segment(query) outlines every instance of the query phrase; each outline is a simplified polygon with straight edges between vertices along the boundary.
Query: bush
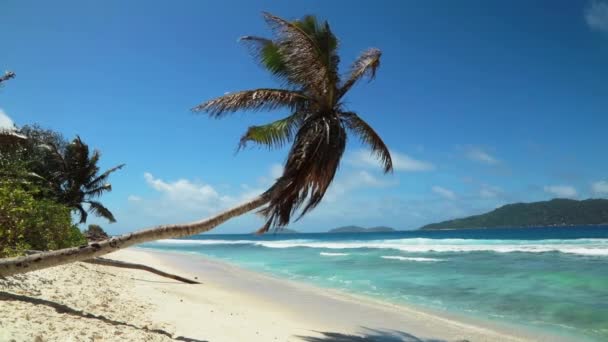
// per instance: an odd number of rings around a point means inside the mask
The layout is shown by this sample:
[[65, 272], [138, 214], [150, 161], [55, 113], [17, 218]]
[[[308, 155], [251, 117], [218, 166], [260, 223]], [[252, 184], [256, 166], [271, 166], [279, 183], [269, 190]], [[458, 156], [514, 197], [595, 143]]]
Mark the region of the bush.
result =
[[109, 238], [109, 235], [104, 231], [102, 227], [96, 224], [90, 224], [87, 229], [83, 232], [83, 234], [88, 241], [99, 241], [104, 240]]
[[72, 224], [70, 208], [48, 199], [38, 197], [40, 190], [31, 185], [18, 182], [3, 180], [0, 184], [0, 257], [16, 256], [24, 253], [27, 249], [42, 250], [51, 250], [86, 244], [86, 240], [78, 228]]

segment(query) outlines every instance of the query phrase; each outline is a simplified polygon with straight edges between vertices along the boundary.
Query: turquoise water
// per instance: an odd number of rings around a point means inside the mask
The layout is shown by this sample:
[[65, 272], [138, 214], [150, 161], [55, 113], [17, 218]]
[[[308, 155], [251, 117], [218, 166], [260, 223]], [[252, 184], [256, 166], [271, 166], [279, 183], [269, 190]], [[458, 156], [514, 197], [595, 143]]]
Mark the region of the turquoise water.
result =
[[595, 341], [608, 341], [608, 227], [561, 227], [555, 228], [444, 231], [348, 234], [284, 234], [259, 236], [247, 235], [202, 235], [180, 240], [166, 240], [142, 245], [142, 247], [199, 254], [227, 261], [249, 269], [266, 272], [282, 277], [369, 296], [393, 303], [412, 303], [425, 307], [473, 317], [512, 323]]

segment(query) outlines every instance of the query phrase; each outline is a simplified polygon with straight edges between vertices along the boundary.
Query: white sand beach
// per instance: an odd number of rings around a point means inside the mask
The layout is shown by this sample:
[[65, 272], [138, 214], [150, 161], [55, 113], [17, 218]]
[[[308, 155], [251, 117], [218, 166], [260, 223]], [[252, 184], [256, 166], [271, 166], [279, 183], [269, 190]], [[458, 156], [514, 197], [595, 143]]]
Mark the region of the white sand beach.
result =
[[146, 264], [179, 275], [197, 279], [203, 284], [185, 284], [143, 271], [79, 263], [34, 272], [0, 281], [0, 341], [312, 341], [506, 341], [555, 340], [541, 335], [524, 335], [484, 324], [477, 324], [450, 317], [443, 317], [416, 309], [382, 303], [312, 286], [279, 279], [242, 269], [228, 264], [195, 257], [135, 249], [120, 250], [107, 256], [113, 259]]

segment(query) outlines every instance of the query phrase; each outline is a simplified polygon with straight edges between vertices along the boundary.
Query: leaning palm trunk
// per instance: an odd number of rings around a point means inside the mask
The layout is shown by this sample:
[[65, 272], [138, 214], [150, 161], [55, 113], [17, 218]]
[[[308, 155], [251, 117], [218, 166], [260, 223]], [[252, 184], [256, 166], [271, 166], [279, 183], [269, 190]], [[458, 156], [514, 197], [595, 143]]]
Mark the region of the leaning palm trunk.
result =
[[268, 195], [264, 194], [256, 198], [210, 218], [185, 224], [164, 225], [119, 236], [82, 246], [46, 252], [20, 257], [0, 259], [0, 277], [10, 276], [78, 261], [82, 261], [110, 253], [137, 244], [163, 239], [184, 237], [205, 232], [234, 217], [244, 214], [265, 204], [269, 201]]

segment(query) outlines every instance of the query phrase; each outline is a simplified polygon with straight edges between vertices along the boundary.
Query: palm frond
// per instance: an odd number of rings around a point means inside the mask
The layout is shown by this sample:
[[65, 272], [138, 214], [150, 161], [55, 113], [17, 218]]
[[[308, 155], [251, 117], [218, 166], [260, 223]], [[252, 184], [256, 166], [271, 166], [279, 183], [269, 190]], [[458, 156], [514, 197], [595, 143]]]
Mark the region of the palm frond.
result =
[[262, 66], [287, 85], [299, 85], [296, 80], [290, 78], [288, 69], [279, 51], [278, 47], [272, 40], [265, 38], [254, 36], [242, 36], [240, 39], [247, 47], [253, 56]]
[[320, 58], [326, 65], [328, 69], [328, 75], [331, 87], [336, 87], [340, 81], [339, 79], [338, 68], [340, 59], [337, 53], [338, 41], [331, 29], [328, 22], [324, 21], [322, 24], [318, 22], [316, 17], [312, 15], [308, 15], [300, 20], [293, 21], [293, 24], [299, 27], [310, 36], [312, 37], [319, 47]]
[[89, 211], [99, 217], [102, 217], [107, 219], [112, 223], [116, 222], [116, 221], [113, 215], [110, 211], [110, 210], [105, 207], [100, 203], [95, 201], [86, 201], [89, 205]]
[[298, 84], [306, 85], [306, 89], [316, 93], [318, 97], [324, 97], [335, 85], [335, 78], [337, 74], [332, 68], [332, 64], [328, 64], [328, 59], [323, 57], [330, 52], [325, 53], [313, 33], [305, 31], [308, 27], [306, 22], [290, 22], [266, 12], [263, 12], [264, 17], [277, 36], [275, 43], [282, 58], [289, 72], [289, 77]]
[[104, 192], [110, 191], [112, 190], [112, 186], [108, 183], [109, 184], [104, 184], [90, 189], [85, 191], [84, 190], [84, 195], [88, 197], [88, 198], [92, 198], [101, 196]]
[[318, 205], [324, 196], [336, 173], [346, 144], [346, 132], [340, 120], [336, 117], [319, 115], [307, 120], [297, 132], [293, 146], [290, 150], [283, 174], [265, 194], [270, 197], [269, 205], [260, 211], [267, 219], [266, 223], [258, 232], [263, 233], [274, 227], [282, 227], [289, 223], [292, 215], [302, 207], [298, 219]]
[[372, 154], [378, 158], [382, 165], [385, 173], [391, 172], [393, 170], [392, 159], [388, 148], [378, 134], [374, 131], [372, 127], [368, 124], [355, 113], [351, 112], [342, 112], [340, 116], [348, 129], [353, 133], [359, 137], [362, 142], [370, 147]]
[[212, 117], [218, 118], [227, 113], [232, 113], [241, 110], [271, 110], [283, 107], [287, 107], [294, 110], [305, 104], [308, 99], [306, 96], [298, 92], [286, 90], [261, 88], [261, 89], [242, 91], [222, 96], [205, 102], [193, 108], [192, 111], [203, 112], [207, 112]]
[[287, 117], [262, 126], [253, 126], [249, 127], [246, 133], [242, 137], [239, 144], [239, 150], [246, 146], [247, 142], [251, 141], [272, 148], [279, 148], [283, 146], [291, 140], [296, 130], [301, 124], [303, 120], [303, 116], [297, 112]]
[[79, 214], [80, 218], [79, 223], [85, 223], [87, 219], [88, 215], [87, 213], [82, 206], [83, 205], [77, 204], [79, 205], [74, 206], [74, 208]]
[[371, 80], [375, 78], [376, 72], [380, 65], [381, 50], [374, 48], [370, 48], [362, 53], [355, 61], [350, 68], [350, 74], [348, 78], [340, 88], [340, 98], [346, 94], [354, 84], [364, 76], [368, 76]]
[[110, 174], [123, 168], [126, 164], [121, 164], [116, 166], [105, 171], [104, 173], [93, 179], [84, 186], [87, 188], [92, 188], [101, 186], [102, 184], [106, 182], [110, 175]]

